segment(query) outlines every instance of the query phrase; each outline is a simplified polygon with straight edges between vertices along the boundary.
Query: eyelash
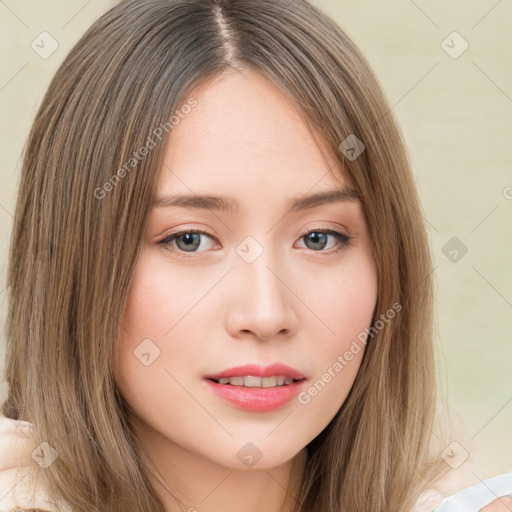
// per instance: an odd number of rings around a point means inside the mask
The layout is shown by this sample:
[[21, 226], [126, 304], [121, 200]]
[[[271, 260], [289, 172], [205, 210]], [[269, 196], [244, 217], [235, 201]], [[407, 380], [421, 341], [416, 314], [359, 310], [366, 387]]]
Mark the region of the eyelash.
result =
[[[323, 229], [319, 228], [306, 231], [299, 236], [299, 240], [312, 233], [320, 233], [333, 236], [337, 239], [337, 244], [335, 248], [328, 251], [305, 249], [310, 253], [319, 253], [327, 256], [340, 253], [344, 248], [351, 245], [352, 237], [332, 229]], [[206, 235], [215, 241], [218, 241], [211, 233], [202, 230], [186, 229], [173, 233], [156, 243], [165, 249], [176, 253], [180, 257], [189, 258], [204, 251], [186, 253], [186, 252], [179, 249], [172, 249], [169, 247], [175, 239], [184, 234], [193, 234]]]

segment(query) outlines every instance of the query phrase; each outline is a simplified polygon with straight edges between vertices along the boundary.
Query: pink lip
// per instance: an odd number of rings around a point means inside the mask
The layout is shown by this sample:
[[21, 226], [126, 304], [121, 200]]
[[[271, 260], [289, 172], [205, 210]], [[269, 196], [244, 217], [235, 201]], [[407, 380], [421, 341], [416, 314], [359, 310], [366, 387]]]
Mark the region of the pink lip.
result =
[[239, 408], [249, 411], [260, 412], [266, 412], [274, 410], [293, 400], [299, 393], [302, 386], [305, 380], [297, 381], [291, 384], [270, 388], [255, 388], [236, 386], [218, 383], [212, 380], [205, 380], [206, 383], [215, 394]]
[[[231, 368], [215, 374], [207, 375], [204, 380], [211, 390], [218, 396], [241, 409], [257, 412], [266, 412], [274, 410], [293, 400], [299, 393], [306, 379], [302, 373], [286, 365], [277, 363], [266, 367], [255, 365], [248, 365]], [[256, 388], [236, 386], [228, 384], [221, 384], [214, 381], [223, 378], [235, 377], [248, 375], [261, 377], [284, 376], [298, 380], [292, 384], [267, 388]]]
[[281, 376], [288, 377], [299, 380], [305, 378], [305, 376], [297, 370], [281, 363], [275, 363], [265, 367], [252, 364], [230, 368], [219, 373], [207, 375], [204, 377], [207, 379], [216, 379], [243, 376], [253, 376], [264, 377]]

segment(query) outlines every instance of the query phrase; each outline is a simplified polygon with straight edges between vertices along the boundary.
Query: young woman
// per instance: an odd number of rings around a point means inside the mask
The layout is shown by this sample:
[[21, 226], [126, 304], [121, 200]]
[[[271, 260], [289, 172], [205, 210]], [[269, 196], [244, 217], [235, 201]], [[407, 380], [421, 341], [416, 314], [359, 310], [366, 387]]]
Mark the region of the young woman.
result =
[[128, 0], [103, 15], [77, 43], [58, 70], [39, 109], [27, 145], [13, 229], [8, 275], [9, 298], [6, 371], [9, 393], [2, 409], [1, 510], [164, 512], [186, 511], [353, 512], [479, 510], [492, 512], [506, 506], [512, 478], [507, 474], [450, 498], [439, 491], [450, 477], [461, 485], [464, 465], [452, 470], [445, 454], [448, 443], [436, 423], [435, 373], [433, 364], [431, 260], [418, 198], [399, 131], [377, 81], [361, 53], [340, 28], [320, 10], [302, 0]]

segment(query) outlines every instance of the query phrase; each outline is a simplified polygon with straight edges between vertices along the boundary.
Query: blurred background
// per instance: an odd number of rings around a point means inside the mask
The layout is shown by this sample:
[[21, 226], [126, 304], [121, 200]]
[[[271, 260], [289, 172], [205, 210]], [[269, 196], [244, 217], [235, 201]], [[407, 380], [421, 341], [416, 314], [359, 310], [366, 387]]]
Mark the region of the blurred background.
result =
[[[440, 384], [454, 417], [460, 421], [465, 435], [464, 445], [478, 464], [478, 478], [487, 478], [512, 469], [512, 81], [512, 0], [469, 1], [317, 0], [311, 1], [334, 18], [363, 51], [378, 76], [404, 134], [422, 200], [433, 252], [437, 299], [436, 340]], [[0, 343], [0, 372], [3, 372], [6, 262], [20, 172], [22, 150], [37, 108], [52, 77], [69, 50], [92, 23], [117, 2], [100, 0], [0, 0], [0, 40], [2, 59], [0, 74], [1, 171], [0, 178], [0, 309], [2, 325]]]

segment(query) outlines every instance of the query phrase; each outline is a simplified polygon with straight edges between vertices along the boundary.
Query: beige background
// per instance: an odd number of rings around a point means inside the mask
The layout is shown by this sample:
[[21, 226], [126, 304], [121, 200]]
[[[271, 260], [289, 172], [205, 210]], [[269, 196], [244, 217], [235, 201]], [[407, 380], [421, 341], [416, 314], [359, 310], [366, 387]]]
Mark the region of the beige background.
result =
[[[436, 328], [441, 381], [454, 413], [464, 424], [471, 454], [480, 462], [479, 477], [484, 478], [512, 469], [512, 175], [511, 170], [512, 98], [512, 1], [354, 1], [324, 0], [316, 4], [335, 18], [365, 53], [381, 82], [402, 128], [410, 152], [428, 223], [434, 257], [438, 299]], [[0, 304], [3, 324], [6, 308], [5, 277], [7, 252], [20, 169], [20, 154], [37, 107], [52, 76], [68, 51], [93, 21], [116, 2], [95, 0], [82, 1], [2, 0], [0, 4], [0, 40], [2, 55], [0, 75], [1, 138], [0, 209]], [[30, 47], [44, 30], [58, 42], [58, 49], [44, 60]], [[0, 346], [3, 356], [4, 336], [2, 328]], [[453, 59], [466, 43], [469, 48]], [[455, 236], [455, 246], [446, 245]], [[460, 243], [468, 248], [463, 256]]]

